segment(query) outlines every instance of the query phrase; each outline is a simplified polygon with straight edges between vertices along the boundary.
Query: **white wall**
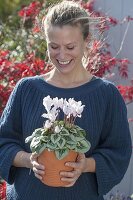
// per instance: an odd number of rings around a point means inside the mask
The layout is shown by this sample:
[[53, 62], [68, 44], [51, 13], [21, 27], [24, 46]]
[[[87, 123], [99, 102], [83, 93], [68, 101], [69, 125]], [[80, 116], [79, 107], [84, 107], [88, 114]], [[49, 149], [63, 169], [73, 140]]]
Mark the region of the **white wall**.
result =
[[[116, 18], [121, 21], [127, 16], [129, 16], [129, 15], [133, 17], [133, 0], [95, 0], [95, 6], [96, 10], [102, 11], [108, 15]], [[129, 67], [129, 79], [133, 78], [133, 21], [131, 21], [128, 31], [125, 38], [122, 50], [117, 57], [122, 58], [128, 58], [132, 63]], [[113, 55], [115, 56], [119, 49], [124, 36], [127, 25], [127, 23], [125, 23], [110, 29], [108, 33], [108, 41], [111, 45], [111, 50]], [[112, 191], [115, 192], [118, 190], [127, 195], [129, 195], [133, 194], [133, 156], [132, 156], [130, 164], [126, 174], [124, 178], [120, 184], [115, 187]], [[117, 84], [121, 83], [125, 85], [129, 83], [129, 80], [121, 80], [119, 76], [118, 75], [113, 78], [113, 81]], [[128, 116], [129, 118], [133, 117], [133, 103], [127, 106], [128, 112]], [[133, 122], [131, 125], [130, 123], [130, 127], [132, 138], [132, 142], [133, 140]]]

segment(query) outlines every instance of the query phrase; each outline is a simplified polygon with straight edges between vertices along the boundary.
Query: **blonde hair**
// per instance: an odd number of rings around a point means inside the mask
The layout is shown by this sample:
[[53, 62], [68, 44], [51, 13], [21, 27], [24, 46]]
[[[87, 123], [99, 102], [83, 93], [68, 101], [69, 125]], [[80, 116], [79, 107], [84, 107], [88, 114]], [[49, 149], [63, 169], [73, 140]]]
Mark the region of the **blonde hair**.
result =
[[79, 4], [75, 2], [71, 1], [62, 1], [62, 2], [55, 5], [51, 8], [49, 10], [47, 14], [45, 19], [42, 22], [42, 26], [44, 27], [45, 33], [46, 34], [49, 27], [52, 26], [57, 26], [61, 27], [65, 25], [76, 26], [80, 26], [83, 36], [84, 40], [85, 39], [88, 37], [89, 33], [89, 15], [87, 11]]

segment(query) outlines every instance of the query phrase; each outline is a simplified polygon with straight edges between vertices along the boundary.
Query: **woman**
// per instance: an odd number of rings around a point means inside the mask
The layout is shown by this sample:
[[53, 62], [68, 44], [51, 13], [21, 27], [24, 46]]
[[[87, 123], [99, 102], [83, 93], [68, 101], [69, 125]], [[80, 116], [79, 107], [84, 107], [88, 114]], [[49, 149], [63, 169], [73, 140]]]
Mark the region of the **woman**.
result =
[[[0, 175], [10, 184], [7, 188], [7, 200], [85, 200], [102, 200], [104, 195], [115, 185], [121, 181], [127, 169], [131, 154], [131, 141], [127, 119], [126, 106], [120, 94], [114, 85], [109, 82], [94, 76], [85, 70], [82, 61], [88, 45], [89, 39], [89, 18], [87, 12], [76, 3], [70, 1], [66, 1], [54, 6], [48, 13], [43, 23], [47, 43], [48, 55], [53, 65], [53, 70], [44, 75], [21, 79], [16, 86], [9, 99], [0, 121]], [[43, 98], [48, 95], [60, 98], [68, 98], [72, 97], [76, 100], [81, 100], [85, 107], [85, 109], [81, 119], [76, 121], [78, 125], [85, 129], [88, 134], [87, 138], [91, 143], [91, 149], [85, 154], [80, 154], [79, 158], [75, 163], [66, 163], [75, 169], [71, 172], [61, 172], [61, 180], [69, 182], [68, 187], [52, 187], [42, 184], [41, 177], [45, 172], [45, 166], [40, 165], [37, 161], [36, 156], [32, 155], [30, 149], [29, 144], [25, 144], [25, 138], [30, 135], [37, 128], [43, 126], [43, 118], [40, 116], [45, 112], [42, 103]]]

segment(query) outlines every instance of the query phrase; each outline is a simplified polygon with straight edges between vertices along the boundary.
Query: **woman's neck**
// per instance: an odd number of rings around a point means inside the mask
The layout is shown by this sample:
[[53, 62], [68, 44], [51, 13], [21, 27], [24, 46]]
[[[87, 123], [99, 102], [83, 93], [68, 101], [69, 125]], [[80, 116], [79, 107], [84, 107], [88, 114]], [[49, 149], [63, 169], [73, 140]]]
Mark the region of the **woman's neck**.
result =
[[68, 88], [72, 87], [76, 87], [81, 85], [85, 83], [90, 81], [93, 76], [94, 75], [92, 75], [87, 71], [85, 70], [87, 69], [82, 68], [75, 73], [65, 74], [60, 73], [57, 69], [53, 68], [55, 69], [52, 70], [48, 73], [44, 75], [45, 81], [49, 83], [58, 87]]

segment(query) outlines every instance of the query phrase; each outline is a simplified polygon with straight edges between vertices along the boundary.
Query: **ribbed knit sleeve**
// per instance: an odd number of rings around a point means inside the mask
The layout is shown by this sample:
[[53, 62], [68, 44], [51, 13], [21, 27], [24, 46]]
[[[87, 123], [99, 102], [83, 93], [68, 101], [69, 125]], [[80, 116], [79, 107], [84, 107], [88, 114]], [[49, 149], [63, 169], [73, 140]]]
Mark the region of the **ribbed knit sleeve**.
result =
[[15, 176], [15, 171], [16, 173], [17, 168], [13, 167], [12, 164], [14, 158], [18, 151], [19, 151], [23, 150], [22, 141], [21, 128], [21, 93], [23, 82], [23, 80], [22, 80], [18, 82], [15, 88], [11, 94], [8, 101], [0, 120], [0, 176], [4, 179], [9, 183], [12, 184], [14, 180]]
[[109, 99], [108, 109], [107, 110], [105, 122], [102, 131], [99, 146], [98, 144], [97, 149], [94, 150], [93, 155], [92, 155], [96, 162], [96, 174], [98, 186], [98, 193], [101, 195], [106, 194], [110, 189], [111, 191], [112, 187], [119, 183], [123, 177], [127, 169], [131, 155], [131, 149], [132, 144], [131, 143], [131, 139], [129, 129], [129, 125], [127, 119], [127, 112], [126, 107], [124, 101], [119, 92], [111, 83], [109, 86], [108, 84], [108, 91], [107, 91]]

